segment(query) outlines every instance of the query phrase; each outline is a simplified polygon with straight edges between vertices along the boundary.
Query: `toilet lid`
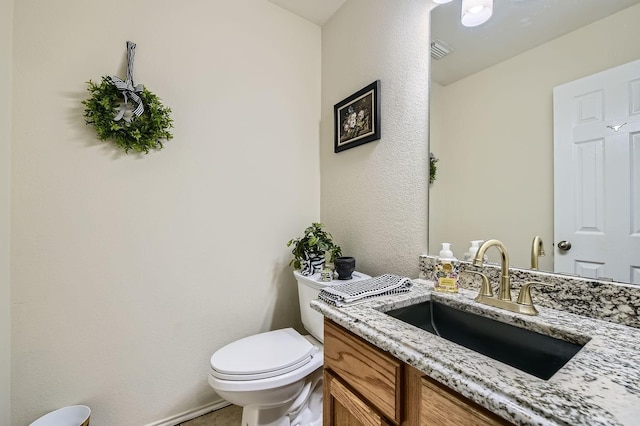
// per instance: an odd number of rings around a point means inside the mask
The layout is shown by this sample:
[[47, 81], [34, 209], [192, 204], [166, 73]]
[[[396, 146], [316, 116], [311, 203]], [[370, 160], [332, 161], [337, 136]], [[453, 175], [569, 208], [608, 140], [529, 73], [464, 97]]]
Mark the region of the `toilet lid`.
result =
[[211, 358], [212, 374], [219, 378], [229, 380], [252, 380], [276, 376], [296, 369], [309, 362], [313, 354], [317, 353], [319, 349], [292, 328], [278, 330], [262, 333], [244, 338], [229, 344], [214, 353]]

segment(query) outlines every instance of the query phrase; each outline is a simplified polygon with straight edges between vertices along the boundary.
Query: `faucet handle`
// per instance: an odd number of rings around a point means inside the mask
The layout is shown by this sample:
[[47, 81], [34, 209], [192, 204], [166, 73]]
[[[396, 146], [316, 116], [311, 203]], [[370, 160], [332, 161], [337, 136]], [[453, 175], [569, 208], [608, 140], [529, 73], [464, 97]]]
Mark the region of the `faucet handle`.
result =
[[479, 296], [483, 296], [492, 297], [494, 296], [491, 286], [487, 277], [487, 276], [482, 273], [468, 270], [464, 272], [471, 274], [479, 275], [481, 278], [481, 288], [479, 294]]
[[550, 287], [554, 285], [540, 282], [533, 281], [531, 282], [526, 282], [521, 288], [517, 301], [518, 304], [533, 306], [533, 304], [531, 296], [531, 292], [530, 288], [534, 285], [538, 285]]

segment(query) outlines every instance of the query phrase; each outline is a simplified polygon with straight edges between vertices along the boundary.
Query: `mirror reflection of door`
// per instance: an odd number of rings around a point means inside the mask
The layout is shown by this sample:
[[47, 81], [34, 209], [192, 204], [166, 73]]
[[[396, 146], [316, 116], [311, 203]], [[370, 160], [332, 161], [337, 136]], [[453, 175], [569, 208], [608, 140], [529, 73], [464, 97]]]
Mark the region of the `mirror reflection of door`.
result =
[[570, 273], [588, 277], [640, 284], [640, 59], [554, 88], [554, 138], [555, 272]]
[[[546, 256], [539, 258], [539, 270], [553, 271], [557, 252], [554, 248], [554, 217], [553, 88], [560, 85], [640, 58], [640, 0], [544, 0], [528, 1], [494, 0], [494, 15], [486, 24], [469, 29], [459, 25], [459, 0], [435, 7], [432, 12], [432, 38], [444, 41], [455, 50], [445, 58], [431, 60], [430, 112], [430, 150], [439, 159], [437, 179], [429, 188], [429, 254], [437, 255], [442, 241], [451, 243], [455, 255], [461, 258], [472, 240], [495, 238], [503, 242], [509, 251], [510, 266], [529, 269], [532, 240], [537, 234], [543, 238]], [[477, 66], [476, 57], [487, 58], [512, 41], [527, 39], [526, 34], [548, 36], [560, 24], [565, 31], [534, 47], [482, 68], [453, 81], [451, 70], [458, 72], [467, 66]], [[590, 24], [570, 30], [567, 25], [586, 12], [599, 15]], [[499, 262], [498, 253], [489, 253], [489, 262]], [[466, 41], [478, 41], [470, 49]], [[442, 75], [449, 81], [439, 80]]]

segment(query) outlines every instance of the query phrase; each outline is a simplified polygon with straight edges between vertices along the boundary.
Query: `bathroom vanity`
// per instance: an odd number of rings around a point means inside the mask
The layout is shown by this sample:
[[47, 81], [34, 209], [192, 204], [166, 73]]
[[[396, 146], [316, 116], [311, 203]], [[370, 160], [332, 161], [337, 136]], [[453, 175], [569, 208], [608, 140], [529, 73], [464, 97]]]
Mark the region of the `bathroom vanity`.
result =
[[[376, 298], [349, 307], [337, 308], [319, 301], [312, 301], [312, 307], [325, 315], [325, 338], [324, 425], [420, 425], [437, 424], [504, 425], [638, 425], [640, 410], [640, 329], [539, 306], [539, 316], [526, 316], [479, 304], [474, 299], [478, 291], [463, 289], [457, 294], [435, 293], [431, 281], [417, 279], [411, 293]], [[579, 349], [549, 378], [541, 378], [434, 334], [391, 316], [387, 312], [429, 301], [464, 312], [470, 313], [546, 336], [579, 345]]]
[[511, 424], [488, 411], [472, 401], [431, 379], [420, 371], [383, 351], [327, 319], [325, 323], [325, 355], [323, 416], [325, 425], [380, 425], [395, 424], [418, 425], [441, 424], [486, 426]]

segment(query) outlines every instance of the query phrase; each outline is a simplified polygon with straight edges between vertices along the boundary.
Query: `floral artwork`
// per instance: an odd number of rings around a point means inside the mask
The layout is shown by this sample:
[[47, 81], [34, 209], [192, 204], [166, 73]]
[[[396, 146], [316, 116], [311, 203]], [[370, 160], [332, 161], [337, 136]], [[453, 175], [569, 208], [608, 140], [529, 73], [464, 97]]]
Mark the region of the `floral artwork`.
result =
[[334, 152], [338, 152], [376, 140], [380, 139], [380, 112], [379, 97], [380, 81], [378, 80], [342, 101], [334, 106], [335, 118], [335, 125]]

